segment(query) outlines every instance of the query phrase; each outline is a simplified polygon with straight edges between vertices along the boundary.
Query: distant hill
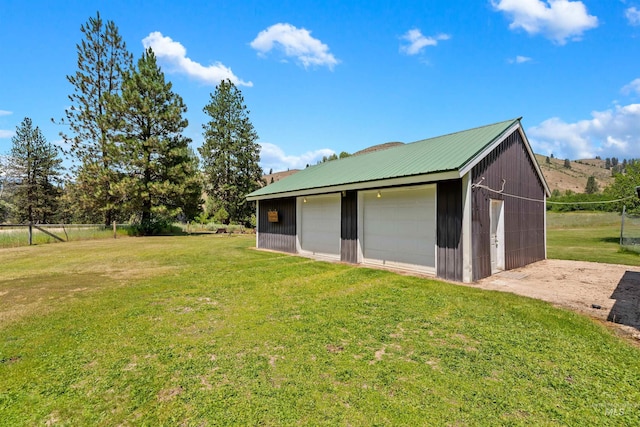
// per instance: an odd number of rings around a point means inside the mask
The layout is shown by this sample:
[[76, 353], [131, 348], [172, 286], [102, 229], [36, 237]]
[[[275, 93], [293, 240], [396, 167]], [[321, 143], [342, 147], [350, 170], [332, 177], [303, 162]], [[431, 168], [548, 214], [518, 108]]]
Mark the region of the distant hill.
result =
[[356, 152], [352, 155], [355, 156], [365, 154], [371, 152], [379, 151], [391, 148], [400, 145], [404, 145], [404, 143], [400, 142], [390, 142], [381, 144], [369, 147], [365, 149]]
[[[351, 155], [354, 156], [365, 154], [371, 152], [383, 150], [394, 147], [395, 146], [402, 145], [405, 143], [399, 142], [387, 142], [389, 143], [380, 144], [366, 148], [355, 153]], [[272, 178], [274, 183], [278, 181], [299, 171], [299, 168], [290, 170], [263, 175], [263, 178], [268, 185], [272, 183]]]
[[271, 183], [273, 178], [273, 182], [276, 182], [299, 171], [299, 169], [292, 169], [290, 170], [280, 172], [276, 172], [269, 174], [263, 175], [263, 178], [267, 184], [267, 185]]
[[[537, 154], [535, 156], [549, 187], [552, 192], [557, 189], [563, 194], [566, 190], [570, 190], [576, 193], [584, 193], [587, 181], [590, 176], [594, 176], [600, 190], [611, 184], [614, 181], [610, 170], [605, 169], [605, 164], [604, 160], [596, 159], [582, 159], [569, 162], [572, 168], [568, 169], [564, 167], [564, 159], [550, 159], [550, 163], [546, 163], [546, 156]], [[353, 154], [354, 156], [382, 150], [404, 144], [401, 142], [389, 142], [370, 147], [359, 151]], [[299, 169], [293, 169], [287, 171], [277, 172], [263, 176], [267, 185], [271, 183], [272, 178], [276, 182], [299, 171]]]
[[550, 159], [550, 163], [546, 163], [547, 156], [536, 154], [536, 158], [549, 187], [552, 192], [556, 189], [563, 193], [568, 189], [576, 193], [584, 193], [587, 181], [590, 176], [594, 176], [600, 190], [602, 190], [614, 181], [610, 170], [605, 169], [605, 164], [604, 160], [596, 159], [581, 159], [570, 162], [571, 168], [569, 169], [564, 167], [564, 159]]

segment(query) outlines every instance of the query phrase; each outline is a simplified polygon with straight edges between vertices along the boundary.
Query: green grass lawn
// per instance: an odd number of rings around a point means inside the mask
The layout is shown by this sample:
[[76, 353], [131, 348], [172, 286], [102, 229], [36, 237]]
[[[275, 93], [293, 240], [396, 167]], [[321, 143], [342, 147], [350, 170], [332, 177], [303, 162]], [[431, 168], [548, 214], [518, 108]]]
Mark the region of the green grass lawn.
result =
[[252, 250], [253, 236], [196, 236], [112, 239], [0, 250], [0, 425], [458, 425], [634, 425], [640, 421], [640, 350], [585, 317], [530, 299], [380, 271]]
[[579, 212], [559, 213], [547, 212], [547, 236], [548, 258], [587, 261], [628, 265], [640, 266], [640, 254], [630, 251], [622, 251], [619, 244], [620, 240], [620, 215], [616, 213], [598, 212]]

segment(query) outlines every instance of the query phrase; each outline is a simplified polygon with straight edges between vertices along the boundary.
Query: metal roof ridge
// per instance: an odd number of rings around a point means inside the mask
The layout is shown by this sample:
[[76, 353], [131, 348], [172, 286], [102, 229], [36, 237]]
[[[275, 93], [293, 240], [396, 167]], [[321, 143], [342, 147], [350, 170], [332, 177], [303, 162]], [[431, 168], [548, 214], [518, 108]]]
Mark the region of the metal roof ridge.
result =
[[[407, 143], [405, 145], [409, 145], [425, 141], [452, 136], [458, 134], [474, 131], [481, 129], [486, 128], [505, 123], [509, 123], [511, 124], [522, 119], [522, 117], [518, 117], [518, 118], [506, 120], [480, 126], [463, 130], [452, 132], [445, 134], [423, 139]], [[395, 146], [390, 149], [396, 148]]]

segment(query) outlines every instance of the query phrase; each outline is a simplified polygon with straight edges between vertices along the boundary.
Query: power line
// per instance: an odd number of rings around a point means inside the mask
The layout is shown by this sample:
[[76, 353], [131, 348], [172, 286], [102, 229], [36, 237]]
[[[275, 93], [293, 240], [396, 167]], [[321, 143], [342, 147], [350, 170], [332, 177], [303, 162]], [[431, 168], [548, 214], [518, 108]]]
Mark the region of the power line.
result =
[[[547, 201], [544, 199], [534, 199], [526, 197], [505, 193], [501, 190], [496, 190], [486, 186], [479, 184], [472, 184], [472, 188], [481, 188], [505, 196], [534, 202], [543, 203], [546, 201], [547, 204], [566, 205], [598, 204], [615, 203], [629, 199], [636, 198], [636, 196], [630, 196], [613, 200], [599, 201], [570, 202], [565, 202]], [[503, 180], [503, 189], [504, 185], [505, 180]]]

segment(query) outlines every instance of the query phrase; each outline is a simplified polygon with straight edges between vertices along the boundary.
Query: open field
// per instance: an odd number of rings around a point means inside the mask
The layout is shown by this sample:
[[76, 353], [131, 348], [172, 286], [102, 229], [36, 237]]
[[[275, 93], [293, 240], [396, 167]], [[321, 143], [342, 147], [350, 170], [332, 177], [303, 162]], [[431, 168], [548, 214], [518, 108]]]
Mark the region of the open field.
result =
[[620, 237], [620, 214], [603, 212], [577, 212], [559, 213], [547, 212], [547, 234], [548, 258], [557, 259], [574, 260], [640, 266], [640, 254], [630, 251], [621, 251], [619, 243]]
[[[90, 240], [95, 239], [113, 238], [113, 232], [112, 228], [99, 225], [66, 225], [63, 227], [59, 226], [41, 225], [41, 227], [66, 241]], [[23, 246], [28, 246], [28, 228], [25, 226], [17, 226], [13, 227], [3, 226], [0, 229], [0, 249], [5, 248]], [[33, 244], [39, 244], [58, 243], [56, 239], [33, 227]], [[116, 233], [120, 236], [127, 236], [126, 226], [119, 226]]]
[[252, 250], [254, 236], [191, 236], [95, 240], [0, 250], [0, 425], [349, 425], [634, 425], [640, 418], [640, 351], [589, 319], [536, 300], [386, 272]]

